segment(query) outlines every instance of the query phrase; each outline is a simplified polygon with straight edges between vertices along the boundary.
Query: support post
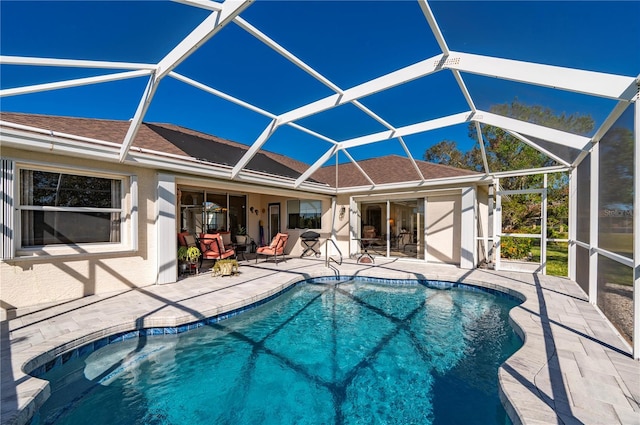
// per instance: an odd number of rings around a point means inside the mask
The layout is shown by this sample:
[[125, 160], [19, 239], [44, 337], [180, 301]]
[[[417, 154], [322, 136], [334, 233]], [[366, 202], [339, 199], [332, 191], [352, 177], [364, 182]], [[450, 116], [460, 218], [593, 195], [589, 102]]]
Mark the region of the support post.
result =
[[640, 99], [640, 93], [635, 98], [634, 109], [635, 107], [634, 122], [634, 198], [633, 218], [634, 222], [633, 231], [634, 242], [633, 255], [634, 267], [633, 280], [633, 331], [632, 335], [633, 341], [633, 358], [640, 361], [640, 174], [639, 170], [640, 166], [640, 106], [638, 102]]
[[590, 188], [590, 213], [589, 242], [590, 246], [589, 255], [589, 302], [594, 305], [597, 305], [598, 256], [597, 252], [594, 248], [599, 246], [598, 238], [599, 200], [599, 142], [592, 149], [590, 157], [590, 169], [591, 173]]
[[477, 245], [476, 238], [476, 232], [477, 228], [475, 208], [476, 200], [476, 194], [474, 186], [462, 189], [461, 210], [461, 250], [460, 267], [463, 269], [471, 269], [475, 268], [477, 261], [476, 249]]
[[568, 237], [569, 241], [568, 248], [568, 276], [572, 281], [577, 281], [577, 246], [575, 242], [577, 239], [577, 191], [578, 170], [576, 166], [571, 171], [569, 175], [569, 212], [568, 217], [569, 221], [568, 226]]
[[176, 198], [176, 189], [175, 176], [168, 174], [159, 173], [157, 179], [156, 214], [156, 219], [157, 239], [156, 243], [157, 261], [157, 284], [176, 282], [178, 274], [177, 255]]
[[541, 266], [541, 270], [542, 274], [546, 275], [547, 257], [547, 229], [548, 231], [547, 214], [548, 199], [547, 197], [548, 175], [546, 172], [543, 177], [543, 191], [542, 195], [541, 216], [541, 235], [540, 246]]

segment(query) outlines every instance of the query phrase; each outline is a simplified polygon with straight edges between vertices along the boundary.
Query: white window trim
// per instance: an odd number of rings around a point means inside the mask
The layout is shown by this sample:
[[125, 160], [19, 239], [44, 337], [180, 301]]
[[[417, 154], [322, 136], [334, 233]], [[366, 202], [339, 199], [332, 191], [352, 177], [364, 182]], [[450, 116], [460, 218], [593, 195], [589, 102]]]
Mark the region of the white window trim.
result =
[[[20, 200], [21, 188], [21, 182], [19, 177], [14, 178], [14, 201], [15, 205], [14, 226], [14, 237], [15, 255], [13, 260], [30, 259], [42, 257], [60, 257], [69, 256], [105, 254], [132, 252], [137, 250], [138, 218], [138, 199], [137, 176], [128, 174], [70, 166], [60, 166], [35, 162], [15, 161], [15, 176], [19, 176], [21, 170], [44, 171], [84, 176], [106, 178], [120, 181], [121, 189], [121, 208], [64, 207], [22, 205]], [[55, 245], [31, 247], [22, 247], [22, 211], [59, 211], [78, 212], [82, 211], [95, 212], [120, 212], [121, 221], [120, 225], [121, 237], [120, 242], [106, 243], [82, 243], [70, 245]]]

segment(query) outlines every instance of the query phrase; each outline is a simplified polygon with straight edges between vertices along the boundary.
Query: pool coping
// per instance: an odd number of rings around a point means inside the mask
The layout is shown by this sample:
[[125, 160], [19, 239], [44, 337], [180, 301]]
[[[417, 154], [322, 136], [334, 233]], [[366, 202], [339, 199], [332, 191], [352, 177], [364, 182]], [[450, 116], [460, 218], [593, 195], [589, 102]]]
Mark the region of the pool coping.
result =
[[[588, 303], [576, 283], [566, 279], [512, 272], [497, 272], [490, 270], [463, 270], [455, 267], [379, 261], [376, 265], [345, 264], [340, 270], [341, 274], [376, 278], [437, 280], [462, 283], [505, 292], [525, 301], [510, 311], [510, 320], [524, 342], [523, 346], [500, 367], [498, 377], [501, 400], [514, 424], [557, 423], [640, 423], [640, 367], [630, 356], [628, 348], [595, 307]], [[144, 328], [177, 327], [235, 310], [271, 297], [299, 282], [310, 278], [331, 275], [331, 271], [318, 262], [289, 259], [285, 264], [243, 264], [241, 277], [223, 281], [206, 275], [170, 285], [163, 285], [128, 291], [114, 296], [119, 301], [160, 297], [158, 311], [168, 310], [159, 315], [142, 310], [128, 314], [126, 302], [118, 312], [122, 316], [89, 329], [68, 324], [67, 329], [58, 327], [66, 320], [80, 320], [89, 307], [62, 308], [62, 313], [41, 321], [37, 313], [2, 322], [8, 337], [2, 348], [4, 360], [5, 350], [9, 349], [12, 377], [6, 377], [6, 360], [2, 369], [2, 424], [26, 424], [49, 395], [48, 383], [24, 373], [41, 367], [51, 361], [82, 346], [112, 335]], [[15, 401], [5, 397], [7, 384], [14, 387]], [[96, 299], [96, 307], [108, 304], [111, 297], [103, 296]], [[224, 283], [214, 294], [205, 290], [213, 283]], [[47, 327], [58, 326], [56, 331], [44, 337]], [[210, 305], [212, 300], [223, 295], [224, 301]], [[202, 297], [201, 304], [192, 302]], [[34, 326], [41, 328], [35, 333]]]

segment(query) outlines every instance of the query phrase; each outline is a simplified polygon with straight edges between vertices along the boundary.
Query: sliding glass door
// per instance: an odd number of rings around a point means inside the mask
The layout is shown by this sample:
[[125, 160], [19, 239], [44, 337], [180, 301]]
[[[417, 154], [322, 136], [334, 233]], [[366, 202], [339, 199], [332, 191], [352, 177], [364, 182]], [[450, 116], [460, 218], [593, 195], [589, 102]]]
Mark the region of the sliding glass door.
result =
[[424, 198], [407, 199], [370, 202], [361, 202], [360, 207], [361, 220], [358, 238], [365, 241], [369, 253], [375, 255], [424, 259], [425, 251], [425, 239]]

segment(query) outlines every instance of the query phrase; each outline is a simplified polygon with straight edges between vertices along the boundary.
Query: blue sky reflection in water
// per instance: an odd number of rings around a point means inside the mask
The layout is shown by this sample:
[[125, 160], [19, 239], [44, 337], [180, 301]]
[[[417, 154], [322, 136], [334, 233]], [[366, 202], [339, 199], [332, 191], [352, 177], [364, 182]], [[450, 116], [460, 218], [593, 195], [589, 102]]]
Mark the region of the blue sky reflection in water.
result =
[[360, 283], [337, 285], [301, 285], [274, 301], [243, 315], [176, 336], [153, 337], [111, 345], [52, 371], [47, 378], [65, 377], [53, 385], [54, 393], [40, 415], [40, 423], [77, 424], [92, 416], [96, 422], [130, 424], [197, 424], [220, 423], [307, 424], [329, 423], [344, 424], [392, 423], [449, 424], [505, 424], [506, 415], [497, 395], [497, 367], [523, 344], [508, 323], [508, 311], [518, 303], [503, 297], [457, 289], [430, 289], [420, 285], [395, 287]]

